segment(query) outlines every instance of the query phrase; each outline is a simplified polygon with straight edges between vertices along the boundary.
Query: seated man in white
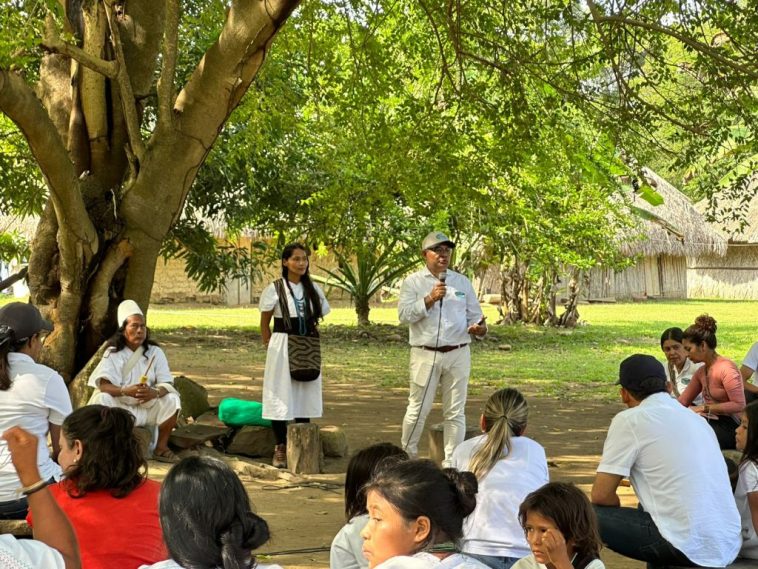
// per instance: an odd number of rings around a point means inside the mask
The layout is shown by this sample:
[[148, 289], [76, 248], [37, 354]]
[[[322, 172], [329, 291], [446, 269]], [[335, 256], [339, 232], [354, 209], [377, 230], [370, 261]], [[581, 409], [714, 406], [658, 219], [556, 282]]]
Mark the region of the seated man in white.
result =
[[177, 456], [168, 448], [168, 439], [176, 423], [181, 404], [179, 395], [173, 385], [173, 377], [169, 369], [165, 353], [150, 338], [143, 313], [133, 300], [125, 300], [117, 307], [119, 330], [108, 340], [108, 346], [101, 361], [90, 376], [88, 384], [97, 390], [89, 402], [129, 410], [135, 417], [137, 426], [157, 427], [157, 441], [155, 435], [153, 442], [154, 447], [153, 458], [165, 462], [178, 462]]
[[[725, 567], [735, 559], [741, 547], [740, 517], [733, 498], [726, 466], [713, 430], [703, 418], [680, 404], [667, 393], [665, 372], [660, 362], [648, 355], [634, 354], [621, 363], [619, 373], [620, 396], [627, 409], [620, 411], [611, 422], [590, 496], [598, 518], [601, 539], [612, 550], [627, 557], [647, 562], [649, 567], [669, 566], [686, 567]], [[617, 489], [623, 477], [628, 477], [640, 504], [640, 508], [621, 507]]]

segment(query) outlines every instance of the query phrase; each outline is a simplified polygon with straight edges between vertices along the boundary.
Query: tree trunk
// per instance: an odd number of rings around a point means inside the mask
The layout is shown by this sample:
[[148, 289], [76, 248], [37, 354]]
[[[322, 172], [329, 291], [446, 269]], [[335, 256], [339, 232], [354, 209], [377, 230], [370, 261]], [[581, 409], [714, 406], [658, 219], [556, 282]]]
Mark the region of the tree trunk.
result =
[[357, 316], [359, 326], [366, 326], [370, 325], [369, 312], [370, 314], [370, 298], [357, 297], [354, 299], [355, 303], [355, 309]]
[[[298, 0], [231, 0], [219, 39], [211, 45], [181, 90], [175, 84], [180, 7], [177, 0], [156, 3], [146, 0], [114, 3], [97, 0], [89, 3], [67, 3], [66, 21], [75, 40], [70, 44], [50, 16], [42, 44], [49, 53], [41, 61], [39, 85], [32, 87], [17, 73], [0, 67], [0, 108], [21, 130], [47, 182], [50, 198], [41, 217], [33, 243], [27, 278], [33, 302], [56, 325], [41, 359], [69, 381], [116, 328], [115, 311], [120, 300], [131, 298], [147, 311], [160, 246], [173, 226], [178, 222], [197, 173], [228, 118], [252, 83], [278, 30], [298, 4]], [[147, 104], [154, 105], [151, 124], [141, 124]], [[151, 128], [147, 141], [142, 137]]]
[[575, 327], [579, 320], [578, 303], [580, 291], [581, 273], [580, 269], [572, 268], [568, 286], [568, 299], [565, 305], [565, 311], [558, 320], [557, 325], [565, 327]]

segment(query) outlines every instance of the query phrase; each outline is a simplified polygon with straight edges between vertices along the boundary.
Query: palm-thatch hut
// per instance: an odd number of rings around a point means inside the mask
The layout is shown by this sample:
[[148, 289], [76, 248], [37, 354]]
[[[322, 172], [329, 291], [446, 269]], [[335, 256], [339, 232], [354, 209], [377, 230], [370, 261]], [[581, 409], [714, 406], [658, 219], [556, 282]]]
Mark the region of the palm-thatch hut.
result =
[[638, 222], [635, 235], [620, 235], [623, 253], [631, 257], [640, 257], [633, 266], [619, 272], [601, 267], [588, 272], [584, 295], [590, 300], [625, 300], [641, 298], [688, 298], [688, 257], [709, 256], [715, 258], [725, 255], [727, 247], [726, 240], [706, 223], [704, 216], [697, 210], [687, 197], [665, 180], [646, 167], [643, 171], [647, 182], [663, 199], [663, 204], [655, 206], [635, 194], [630, 195], [632, 209], [637, 213]]
[[[728, 215], [726, 220], [716, 221], [711, 224], [727, 241], [726, 254], [722, 256], [712, 255], [699, 255], [691, 259], [688, 269], [688, 297], [748, 300], [758, 300], [758, 195], [758, 173], [747, 183], [745, 196], [754, 196], [746, 201], [735, 199], [730, 202], [720, 201], [720, 210], [724, 212], [734, 212], [742, 210], [744, 224]], [[697, 204], [698, 209], [704, 213], [708, 205], [706, 200]]]

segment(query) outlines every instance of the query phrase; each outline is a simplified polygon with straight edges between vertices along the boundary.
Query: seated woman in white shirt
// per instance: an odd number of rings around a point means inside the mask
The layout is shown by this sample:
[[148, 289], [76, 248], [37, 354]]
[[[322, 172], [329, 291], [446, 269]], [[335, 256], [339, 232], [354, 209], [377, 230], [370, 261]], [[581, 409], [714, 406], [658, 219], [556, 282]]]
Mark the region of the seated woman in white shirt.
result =
[[407, 566], [440, 569], [487, 569], [487, 566], [456, 550], [462, 534], [463, 519], [474, 510], [476, 503], [477, 481], [473, 474], [449, 468], [443, 470], [430, 460], [407, 460], [381, 469], [366, 487], [369, 521], [361, 534], [364, 539], [363, 551], [370, 569]]
[[464, 441], [453, 452], [453, 466], [458, 469], [471, 471], [477, 478], [479, 486], [476, 509], [465, 521], [462, 551], [495, 569], [508, 569], [519, 559], [529, 554], [530, 549], [518, 520], [518, 509], [526, 496], [549, 481], [548, 467], [545, 452], [542, 446], [524, 435], [527, 426], [528, 408], [526, 400], [518, 390], [507, 387], [490, 395], [480, 419], [481, 429], [486, 434]]
[[[690, 360], [683, 345], [683, 329], [676, 327], [672, 327], [665, 330], [662, 334], [660, 340], [660, 346], [666, 358], [666, 365], [664, 366], [668, 383], [671, 387], [671, 392], [674, 397], [678, 398], [690, 382], [695, 372], [704, 365], [702, 362], [695, 363]], [[699, 395], [693, 403], [694, 405], [698, 405], [702, 404], [702, 395]]]
[[159, 501], [160, 520], [164, 539], [171, 558], [149, 566], [144, 565], [139, 569], [189, 569], [198, 567], [224, 569], [256, 568], [261, 569], [282, 569], [277, 565], [257, 565], [251, 553], [267, 542], [270, 536], [267, 522], [252, 511], [250, 499], [241, 481], [225, 462], [206, 456], [190, 456], [173, 466], [162, 485]]
[[[12, 302], [0, 308], [0, 432], [17, 425], [32, 434], [37, 442], [37, 467], [44, 480], [58, 480], [62, 474], [61, 468], [55, 461], [60, 450], [59, 441], [60, 426], [72, 409], [69, 393], [61, 376], [52, 369], [36, 362], [40, 355], [45, 337], [53, 328], [52, 324], [44, 320], [36, 307], [28, 303]], [[6, 448], [0, 446], [0, 519], [25, 519], [27, 512], [27, 497], [18, 494], [19, 478], [11, 463]], [[52, 457], [47, 444], [48, 432], [52, 442]]]
[[330, 569], [367, 569], [368, 562], [362, 553], [363, 539], [360, 534], [368, 522], [368, 516], [364, 487], [371, 479], [379, 468], [394, 461], [407, 460], [408, 456], [406, 452], [391, 443], [379, 443], [358, 451], [351, 459], [348, 465], [345, 482], [345, 514], [347, 523], [342, 527], [333, 540], [330, 551]]
[[88, 385], [97, 389], [89, 403], [125, 409], [135, 417], [135, 425], [149, 427], [157, 430], [151, 445], [154, 449], [153, 459], [164, 462], [175, 463], [178, 459], [168, 446], [169, 437], [176, 423], [181, 404], [179, 394], [173, 386], [173, 377], [169, 369], [167, 359], [160, 347], [151, 339], [142, 310], [133, 300], [125, 300], [119, 305], [117, 313], [118, 330], [108, 342], [109, 346], [104, 353], [102, 360], [90, 376]]

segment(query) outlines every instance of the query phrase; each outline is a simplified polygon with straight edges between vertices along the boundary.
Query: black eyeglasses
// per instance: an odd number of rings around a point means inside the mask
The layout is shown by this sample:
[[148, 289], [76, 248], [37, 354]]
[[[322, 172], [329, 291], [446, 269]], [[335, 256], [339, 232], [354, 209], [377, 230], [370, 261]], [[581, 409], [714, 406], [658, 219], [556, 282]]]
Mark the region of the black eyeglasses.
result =
[[430, 250], [439, 255], [444, 254], [449, 254], [452, 252], [452, 248], [445, 246], [440, 245], [429, 249]]

